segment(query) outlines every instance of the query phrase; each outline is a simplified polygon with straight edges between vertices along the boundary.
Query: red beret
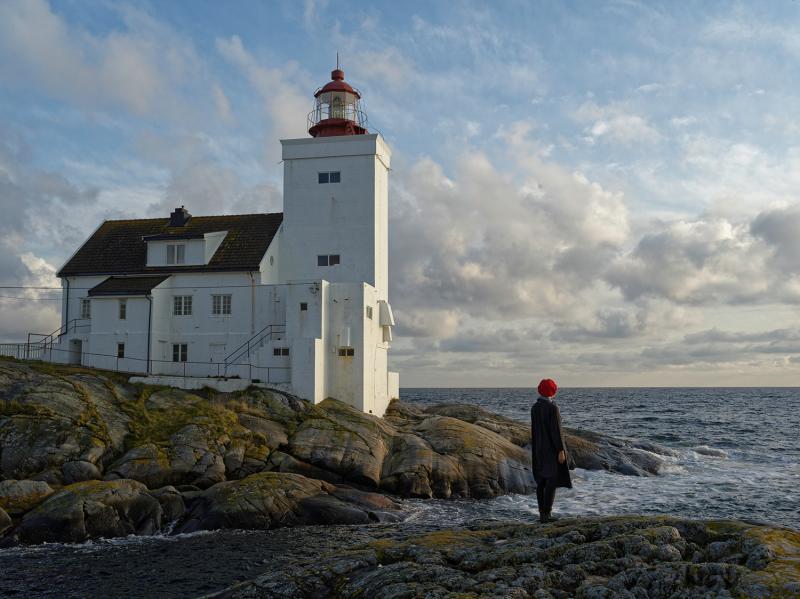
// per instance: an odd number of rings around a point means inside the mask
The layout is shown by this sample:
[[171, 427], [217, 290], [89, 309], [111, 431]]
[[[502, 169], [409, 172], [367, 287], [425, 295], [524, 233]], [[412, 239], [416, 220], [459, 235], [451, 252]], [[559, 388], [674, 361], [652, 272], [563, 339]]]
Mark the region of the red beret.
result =
[[543, 379], [538, 386], [538, 392], [541, 396], [549, 398], [555, 395], [558, 389], [557, 385], [555, 381], [551, 379]]

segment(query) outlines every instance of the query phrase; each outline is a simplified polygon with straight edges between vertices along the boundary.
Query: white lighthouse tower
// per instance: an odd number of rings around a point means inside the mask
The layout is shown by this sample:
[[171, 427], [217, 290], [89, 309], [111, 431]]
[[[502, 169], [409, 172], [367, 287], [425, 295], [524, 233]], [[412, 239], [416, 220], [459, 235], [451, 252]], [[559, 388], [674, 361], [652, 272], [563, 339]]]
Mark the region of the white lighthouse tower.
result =
[[382, 415], [390, 398], [397, 396], [397, 374], [387, 372], [387, 354], [394, 320], [388, 299], [388, 177], [390, 166], [390, 149], [380, 135], [368, 132], [366, 116], [360, 106], [361, 94], [344, 80], [344, 72], [338, 68], [331, 72], [331, 81], [315, 92], [315, 105], [308, 118], [310, 138], [281, 140], [284, 165], [284, 213], [282, 229], [280, 278], [287, 283], [320, 280], [328, 316], [322, 320], [328, 327], [319, 337], [331, 340], [325, 350], [325, 395], [350, 399], [366, 412]]
[[390, 165], [390, 150], [380, 135], [368, 133], [365, 115], [360, 108], [360, 93], [345, 82], [343, 71], [338, 68], [331, 73], [332, 80], [315, 93], [315, 108], [309, 115], [309, 131], [311, 138], [282, 140], [284, 168], [284, 229], [287, 253], [283, 263], [288, 269], [286, 279], [323, 278], [331, 282], [364, 282], [374, 287], [380, 300], [388, 301], [388, 176]]

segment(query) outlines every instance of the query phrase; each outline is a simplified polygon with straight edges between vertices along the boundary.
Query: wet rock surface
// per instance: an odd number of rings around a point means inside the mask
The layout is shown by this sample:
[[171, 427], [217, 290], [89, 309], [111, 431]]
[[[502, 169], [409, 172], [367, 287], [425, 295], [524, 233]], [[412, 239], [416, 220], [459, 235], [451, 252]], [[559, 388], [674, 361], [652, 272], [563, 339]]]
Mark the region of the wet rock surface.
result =
[[[72, 598], [118, 596], [130, 598], [252, 597], [371, 597], [662, 597], [660, 589], [677, 589], [673, 597], [797, 597], [800, 574], [798, 570], [799, 532], [727, 521], [694, 521], [681, 518], [629, 517], [567, 519], [551, 525], [485, 522], [455, 529], [409, 523], [342, 526], [304, 526], [263, 531], [220, 531], [180, 537], [148, 537], [94, 542], [90, 544], [21, 547], [0, 551], [0, 596]], [[472, 584], [466, 591], [447, 590]]]
[[727, 521], [696, 521], [666, 517], [577, 518], [546, 525], [530, 525], [489, 523], [459, 530], [440, 530], [409, 536], [377, 534], [373, 540], [313, 559], [298, 559], [212, 596], [219, 599], [325, 597], [349, 598], [362, 597], [380, 598], [417, 597], [590, 598], [611, 597], [631, 598], [710, 597], [755, 597], [796, 596], [800, 589], [800, 533]]
[[[176, 531], [218, 527], [271, 527], [313, 523], [352, 523], [386, 519], [398, 509], [395, 501], [374, 494], [421, 498], [488, 498], [503, 494], [532, 492], [528, 425], [471, 406], [445, 405], [422, 409], [394, 401], [384, 418], [376, 418], [330, 398], [317, 406], [276, 391], [253, 387], [239, 393], [191, 393], [176, 389], [130, 384], [122, 376], [89, 369], [2, 359], [0, 363], [0, 484], [17, 489], [13, 493], [0, 487], [0, 505], [14, 522], [3, 543], [85, 539], [111, 535], [146, 534], [169, 525]], [[573, 430], [568, 437], [571, 460], [575, 466], [643, 476], [657, 473], [667, 449]], [[123, 494], [140, 509], [151, 504], [152, 510], [138, 520], [123, 509]], [[101, 492], [102, 499], [75, 500], [76, 489]], [[291, 499], [262, 503], [274, 491]], [[359, 505], [372, 493], [367, 503], [386, 502], [382, 508]], [[80, 505], [93, 506], [80, 519]]]
[[359, 524], [400, 519], [399, 505], [382, 495], [343, 488], [299, 475], [270, 472], [264, 472], [249, 476], [244, 479], [217, 484], [194, 497], [191, 509], [177, 531], [188, 532], [226, 528], [249, 529], [264, 529], [305, 524]]

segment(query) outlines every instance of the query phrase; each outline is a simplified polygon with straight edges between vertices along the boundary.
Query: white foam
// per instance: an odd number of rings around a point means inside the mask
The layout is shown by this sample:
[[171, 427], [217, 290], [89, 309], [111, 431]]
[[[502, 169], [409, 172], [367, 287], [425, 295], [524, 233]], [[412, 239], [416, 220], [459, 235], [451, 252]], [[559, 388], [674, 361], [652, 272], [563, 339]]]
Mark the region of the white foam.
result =
[[693, 450], [696, 453], [705, 456], [721, 458], [725, 459], [728, 458], [728, 453], [721, 449], [715, 448], [705, 445], [701, 445], [693, 448]]

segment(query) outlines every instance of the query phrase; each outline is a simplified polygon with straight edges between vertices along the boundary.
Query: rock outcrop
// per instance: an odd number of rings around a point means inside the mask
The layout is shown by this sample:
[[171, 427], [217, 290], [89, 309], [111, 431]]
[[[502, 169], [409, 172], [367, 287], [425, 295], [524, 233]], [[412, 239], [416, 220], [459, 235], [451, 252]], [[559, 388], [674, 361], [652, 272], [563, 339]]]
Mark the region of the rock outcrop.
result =
[[136, 481], [119, 480], [115, 481], [86, 481], [72, 484], [55, 493], [24, 516], [20, 525], [15, 529], [14, 534], [20, 541], [30, 543], [53, 542], [79, 542], [92, 538], [126, 536], [132, 534], [153, 534], [161, 530], [163, 523], [163, 510], [158, 500], [149, 493], [146, 486]]
[[[316, 406], [280, 392], [254, 387], [240, 393], [223, 394], [208, 390], [198, 394], [170, 388], [128, 384], [123, 376], [89, 369], [0, 359], [0, 481], [17, 495], [0, 492], [0, 505], [17, 524], [13, 537], [24, 541], [81, 539], [110, 534], [141, 534], [183, 516], [184, 502], [188, 510], [181, 531], [215, 525], [266, 526], [325, 521], [350, 522], [373, 517], [381, 510], [360, 508], [354, 488], [404, 497], [435, 498], [486, 498], [507, 493], [530, 493], [533, 489], [530, 461], [528, 426], [472, 406], [450, 405], [422, 409], [394, 401], [384, 418], [375, 418], [331, 398]], [[575, 466], [639, 475], [654, 475], [660, 466], [659, 448], [573, 430], [567, 438]], [[290, 490], [298, 500], [252, 505], [248, 516], [244, 500], [231, 503], [231, 497], [267, 493], [270, 488]], [[62, 532], [35, 532], [48, 521], [64, 528]], [[93, 506], [81, 516], [83, 505]]]
[[564, 520], [550, 525], [493, 524], [458, 530], [439, 530], [420, 535], [386, 536], [361, 545], [314, 558], [286, 562], [249, 582], [238, 584], [212, 597], [229, 599], [330, 597], [335, 598], [457, 597], [531, 599], [591, 598], [754, 597], [797, 597], [800, 593], [800, 532], [726, 521], [697, 521], [668, 517], [613, 517]]
[[18, 516], [25, 513], [37, 505], [54, 492], [52, 488], [46, 483], [42, 481], [20, 480], [5, 480], [0, 482], [0, 508], [4, 509], [7, 513], [13, 516]]
[[240, 480], [220, 483], [194, 496], [191, 509], [178, 532], [227, 528], [252, 529], [265, 529], [304, 524], [360, 524], [399, 519], [399, 505], [382, 495], [337, 487], [328, 483], [299, 475], [263, 471]]

